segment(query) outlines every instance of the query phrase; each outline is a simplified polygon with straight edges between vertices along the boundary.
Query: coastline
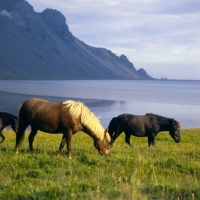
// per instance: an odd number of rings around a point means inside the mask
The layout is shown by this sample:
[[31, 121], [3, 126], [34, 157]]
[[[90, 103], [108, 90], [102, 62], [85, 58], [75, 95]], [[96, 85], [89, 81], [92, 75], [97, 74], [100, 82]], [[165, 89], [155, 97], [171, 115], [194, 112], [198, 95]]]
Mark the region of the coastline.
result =
[[0, 81], [0, 111], [8, 112], [17, 115], [19, 106], [26, 100], [30, 98], [37, 97], [42, 98], [54, 103], [62, 102], [68, 100], [75, 100], [83, 102], [100, 120], [102, 125], [106, 128], [112, 118], [117, 116], [123, 113], [127, 113], [139, 115], [144, 115], [147, 113], [152, 113], [175, 119], [181, 123], [181, 129], [192, 128], [198, 128], [200, 124], [200, 109], [199, 98], [200, 100], [199, 90], [200, 84], [196, 82], [190, 82], [162, 81], [158, 82], [140, 81], [133, 82], [133, 81], [74, 81], [21, 81]]
[[30, 98], [34, 98], [34, 97], [38, 98], [42, 98], [49, 101], [53, 103], [57, 103], [62, 102], [68, 100], [80, 101], [84, 103], [86, 106], [90, 107], [94, 107], [99, 106], [97, 107], [104, 106], [108, 106], [113, 104], [117, 102], [115, 101], [109, 100], [85, 99], [75, 98], [65, 97], [47, 96], [34, 95], [20, 94], [6, 92], [0, 91], [0, 111], [2, 111], [10, 113], [14, 115], [17, 115], [19, 106], [26, 100]]

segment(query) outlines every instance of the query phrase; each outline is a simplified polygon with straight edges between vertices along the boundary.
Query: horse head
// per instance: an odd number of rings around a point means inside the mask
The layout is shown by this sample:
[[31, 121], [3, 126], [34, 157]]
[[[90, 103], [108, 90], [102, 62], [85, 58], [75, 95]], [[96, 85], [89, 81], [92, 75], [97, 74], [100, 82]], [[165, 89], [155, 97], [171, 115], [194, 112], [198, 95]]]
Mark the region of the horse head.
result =
[[95, 138], [94, 141], [94, 145], [95, 147], [102, 156], [109, 156], [110, 154], [110, 148], [109, 144], [111, 139], [107, 131], [107, 128], [104, 132], [104, 136], [103, 140], [100, 140]]
[[181, 142], [180, 141], [180, 123], [175, 120], [173, 120], [172, 127], [170, 131], [169, 131], [171, 136], [175, 141], [177, 143]]

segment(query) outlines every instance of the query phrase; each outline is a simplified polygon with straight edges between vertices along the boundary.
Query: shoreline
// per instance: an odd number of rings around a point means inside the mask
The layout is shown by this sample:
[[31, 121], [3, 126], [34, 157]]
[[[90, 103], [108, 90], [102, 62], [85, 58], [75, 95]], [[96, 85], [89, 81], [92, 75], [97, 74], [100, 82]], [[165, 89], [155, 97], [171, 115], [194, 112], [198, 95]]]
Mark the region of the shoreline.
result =
[[70, 98], [71, 97], [60, 97], [52, 96], [30, 95], [24, 94], [12, 93], [8, 92], [0, 91], [0, 111], [2, 111], [14, 114], [15, 115], [17, 115], [19, 106], [25, 101], [30, 98], [42, 98], [49, 101], [53, 103], [57, 103], [62, 102], [68, 100], [80, 101], [89, 107], [94, 107], [109, 106], [119, 101], [106, 100], [92, 99]]
[[[21, 104], [27, 99], [36, 97], [37, 98], [42, 98], [49, 101], [53, 103], [57, 103], [69, 100], [79, 101], [85, 104], [96, 116], [100, 116], [101, 118], [101, 124], [106, 128], [110, 120], [117, 115], [123, 112], [129, 112], [127, 111], [121, 110], [121, 112], [118, 112], [117, 108], [118, 109], [117, 105], [115, 108], [115, 104], [118, 105], [125, 103], [124, 101], [111, 100], [93, 99], [72, 98], [68, 97], [51, 96], [41, 95], [34, 95], [24, 94], [14, 93], [2, 91], [0, 89], [0, 112], [7, 112], [17, 116], [18, 114], [18, 109]], [[187, 122], [183, 126], [182, 130], [193, 129], [199, 129], [199, 123], [194, 123], [189, 125], [188, 127]], [[113, 113], [117, 113], [118, 114], [113, 114]], [[109, 109], [112, 108], [112, 110]], [[102, 113], [103, 110], [103, 115]]]

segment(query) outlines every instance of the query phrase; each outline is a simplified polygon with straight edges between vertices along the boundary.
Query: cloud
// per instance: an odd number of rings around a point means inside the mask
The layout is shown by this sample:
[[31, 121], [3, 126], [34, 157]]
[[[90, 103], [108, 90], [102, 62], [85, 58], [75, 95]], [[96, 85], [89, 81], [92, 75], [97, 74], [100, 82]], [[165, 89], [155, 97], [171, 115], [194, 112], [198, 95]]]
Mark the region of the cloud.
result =
[[4, 16], [9, 18], [12, 19], [12, 12], [9, 12], [5, 10], [2, 10], [0, 13], [1, 16]]

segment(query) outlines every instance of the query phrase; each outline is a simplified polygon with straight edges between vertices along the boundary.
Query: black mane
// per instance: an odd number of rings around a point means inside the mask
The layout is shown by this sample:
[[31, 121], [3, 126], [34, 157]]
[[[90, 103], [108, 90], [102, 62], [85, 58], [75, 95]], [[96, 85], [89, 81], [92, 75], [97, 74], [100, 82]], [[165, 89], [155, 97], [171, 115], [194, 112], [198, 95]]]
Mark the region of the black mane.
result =
[[168, 120], [172, 123], [173, 123], [174, 126], [178, 128], [180, 128], [180, 123], [174, 119], [173, 118], [169, 118], [159, 115], [151, 113], [146, 113], [146, 117], [147, 116], [151, 115], [154, 116], [159, 120], [160, 119], [164, 119]]
[[148, 115], [152, 115], [156, 117], [157, 118], [161, 118], [159, 119], [163, 118], [161, 119], [167, 119], [173, 122], [177, 121], [176, 120], [172, 118], [165, 117], [157, 114], [150, 113], [146, 113], [147, 117]]

